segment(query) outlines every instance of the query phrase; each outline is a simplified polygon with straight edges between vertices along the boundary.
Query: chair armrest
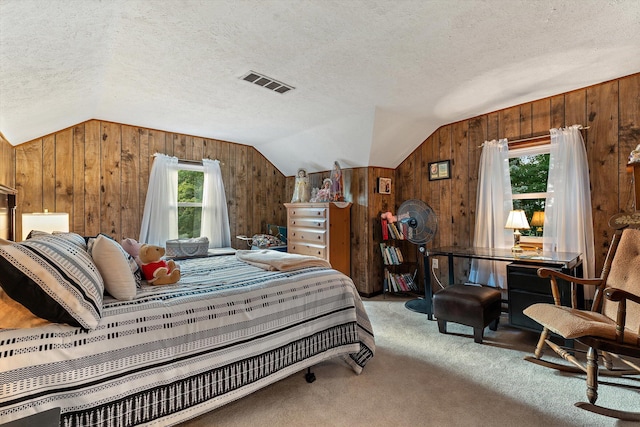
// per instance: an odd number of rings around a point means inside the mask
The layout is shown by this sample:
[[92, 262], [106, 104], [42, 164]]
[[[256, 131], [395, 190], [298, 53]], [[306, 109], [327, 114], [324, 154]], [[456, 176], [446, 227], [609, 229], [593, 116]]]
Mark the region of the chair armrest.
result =
[[585, 278], [581, 278], [569, 275], [556, 270], [542, 267], [538, 269], [537, 272], [538, 276], [542, 278], [550, 278], [551, 289], [554, 300], [554, 304], [558, 306], [562, 305], [560, 301], [560, 294], [557, 282], [558, 278], [571, 283], [571, 308], [578, 308], [578, 300], [576, 292], [576, 284], [588, 286], [597, 286], [602, 283], [602, 279]]
[[604, 292], [606, 298], [612, 301], [617, 302], [622, 301], [620, 300], [626, 299], [634, 302], [640, 305], [640, 296], [636, 295], [620, 289], [616, 288], [606, 288]]
[[537, 271], [539, 277], [544, 278], [550, 278], [554, 277], [557, 279], [562, 279], [566, 281], [589, 286], [597, 286], [602, 283], [602, 279], [598, 278], [581, 278], [569, 275], [553, 269], [545, 268], [539, 268]]

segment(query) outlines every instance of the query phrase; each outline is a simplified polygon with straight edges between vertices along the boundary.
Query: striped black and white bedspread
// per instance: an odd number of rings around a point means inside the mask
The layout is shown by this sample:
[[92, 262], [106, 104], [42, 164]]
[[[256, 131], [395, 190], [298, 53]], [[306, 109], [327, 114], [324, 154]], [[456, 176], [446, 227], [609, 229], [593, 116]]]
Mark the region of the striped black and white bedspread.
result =
[[375, 346], [371, 325], [355, 288], [349, 278], [332, 269], [312, 268], [288, 272], [268, 272], [237, 261], [232, 255], [181, 261], [183, 277], [178, 285], [143, 287], [133, 301], [118, 301], [107, 297], [100, 326], [92, 331], [56, 324], [30, 329], [0, 330], [0, 423], [16, 419], [54, 407], [62, 407], [61, 426], [122, 426], [144, 424], [169, 425], [178, 423], [220, 406], [324, 360], [340, 355], [358, 374], [373, 355]]

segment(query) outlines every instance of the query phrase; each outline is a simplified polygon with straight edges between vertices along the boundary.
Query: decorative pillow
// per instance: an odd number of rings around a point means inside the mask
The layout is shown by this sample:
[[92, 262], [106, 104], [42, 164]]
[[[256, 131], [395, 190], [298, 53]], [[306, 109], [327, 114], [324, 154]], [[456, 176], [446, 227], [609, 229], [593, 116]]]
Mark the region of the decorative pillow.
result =
[[103, 281], [89, 254], [70, 239], [56, 235], [41, 235], [36, 238], [17, 243], [0, 239], [0, 285], [10, 298], [20, 303], [38, 317], [57, 323], [64, 323], [89, 329], [96, 328], [101, 318], [104, 287]]
[[[106, 291], [115, 298], [121, 300], [130, 300], [134, 298], [136, 293], [137, 284], [128, 258], [132, 258], [124, 250], [119, 243], [104, 235], [100, 234], [94, 239], [89, 240], [90, 253], [104, 281]], [[133, 264], [137, 267], [137, 264], [133, 260]]]
[[54, 235], [64, 239], [78, 246], [81, 250], [87, 251], [87, 244], [85, 238], [80, 235], [76, 233], [70, 232], [63, 232], [55, 231], [52, 233], [45, 232], [36, 230], [32, 230], [28, 235], [26, 240], [33, 239], [37, 239], [43, 236], [49, 236]]
[[136, 286], [139, 288], [143, 279], [140, 265], [134, 257], [120, 244], [115, 241], [111, 236], [101, 233], [94, 237], [82, 237], [87, 242], [87, 246], [89, 254], [93, 253], [92, 252], [92, 247], [98, 237], [101, 236], [112, 241], [117, 244], [117, 246], [123, 253], [127, 260], [131, 273], [133, 274]]
[[31, 239], [43, 235], [48, 235], [53, 234], [48, 232], [37, 230], [31, 230], [28, 234], [25, 240]]

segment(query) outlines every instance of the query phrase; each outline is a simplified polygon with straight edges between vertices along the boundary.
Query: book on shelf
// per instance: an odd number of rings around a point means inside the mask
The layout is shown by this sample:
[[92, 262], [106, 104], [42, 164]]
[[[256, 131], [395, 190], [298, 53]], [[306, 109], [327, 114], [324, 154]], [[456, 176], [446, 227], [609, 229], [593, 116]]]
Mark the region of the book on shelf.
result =
[[385, 218], [381, 219], [382, 237], [383, 240], [388, 240], [389, 238], [389, 234], [388, 223], [387, 219], [383, 219]]
[[385, 265], [398, 265], [402, 264], [404, 259], [401, 252], [399, 248], [395, 246], [385, 244], [381, 241], [380, 246], [383, 259]]
[[397, 257], [400, 264], [404, 262], [404, 259], [401, 251], [400, 248], [396, 247], [394, 247], [396, 254]]
[[390, 265], [390, 260], [388, 256], [385, 243], [380, 243], [381, 252], [383, 259], [384, 264], [386, 265]]
[[401, 292], [418, 291], [418, 287], [414, 280], [415, 276], [409, 273], [394, 273], [385, 268], [384, 273], [385, 278], [384, 280], [383, 287], [384, 291], [391, 292]]
[[388, 222], [387, 227], [389, 231], [389, 236], [394, 239], [400, 240], [404, 240], [404, 236], [401, 232], [399, 226], [397, 222]]

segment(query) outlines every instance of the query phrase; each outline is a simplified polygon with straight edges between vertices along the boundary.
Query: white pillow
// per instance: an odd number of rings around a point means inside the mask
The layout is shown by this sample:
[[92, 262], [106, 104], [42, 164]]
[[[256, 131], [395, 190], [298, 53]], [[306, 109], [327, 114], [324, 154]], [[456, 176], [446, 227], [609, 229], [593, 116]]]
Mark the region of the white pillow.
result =
[[128, 261], [126, 253], [119, 243], [101, 234], [94, 239], [90, 246], [93, 260], [103, 278], [105, 289], [110, 295], [119, 300], [132, 300], [136, 295], [136, 282]]

